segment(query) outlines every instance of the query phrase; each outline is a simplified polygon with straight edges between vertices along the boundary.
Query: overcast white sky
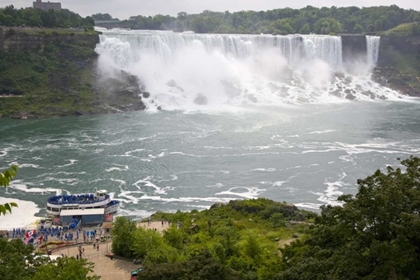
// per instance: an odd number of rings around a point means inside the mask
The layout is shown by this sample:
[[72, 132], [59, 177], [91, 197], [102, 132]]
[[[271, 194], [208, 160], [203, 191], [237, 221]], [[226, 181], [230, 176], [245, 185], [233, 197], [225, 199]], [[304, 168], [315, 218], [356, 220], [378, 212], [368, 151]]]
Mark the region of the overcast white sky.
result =
[[[409, 9], [420, 10], [420, 0], [322, 0], [220, 0], [60, 0], [49, 0], [52, 2], [61, 2], [63, 8], [66, 8], [83, 16], [87, 16], [96, 13], [110, 13], [114, 18], [127, 19], [131, 16], [140, 15], [146, 16], [160, 14], [167, 14], [175, 16], [179, 12], [183, 11], [190, 14], [195, 13], [199, 13], [204, 10], [219, 11], [228, 11], [253, 10], [258, 11], [289, 7], [292, 8], [301, 8], [310, 5], [317, 7], [329, 6], [335, 6], [339, 7], [352, 6], [367, 7], [371, 6], [390, 5], [395, 4], [402, 8]], [[0, 0], [0, 8], [12, 4], [17, 8], [26, 7], [32, 7], [33, 0]]]

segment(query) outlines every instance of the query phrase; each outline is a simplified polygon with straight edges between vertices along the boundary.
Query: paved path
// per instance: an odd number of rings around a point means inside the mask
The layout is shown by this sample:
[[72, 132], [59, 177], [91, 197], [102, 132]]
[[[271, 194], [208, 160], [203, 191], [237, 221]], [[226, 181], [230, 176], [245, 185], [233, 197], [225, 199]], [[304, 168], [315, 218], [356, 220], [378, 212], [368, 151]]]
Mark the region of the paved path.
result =
[[141, 222], [137, 224], [138, 227], [142, 227], [146, 229], [150, 229], [152, 230], [156, 229], [157, 231], [162, 232], [169, 228], [170, 226], [168, 222], [156, 221], [152, 221], [150, 222]]
[[[111, 247], [112, 241], [107, 243], [99, 243], [99, 252], [97, 249], [93, 249], [93, 244], [89, 244], [87, 243], [82, 245], [82, 248], [84, 248], [83, 258], [85, 258], [90, 262], [94, 263], [94, 274], [101, 276], [101, 280], [111, 280], [120, 279], [118, 280], [130, 279], [130, 274], [131, 270], [138, 268], [140, 266], [128, 261], [116, 259], [111, 260], [105, 255], [111, 251]], [[76, 258], [79, 250], [77, 246], [66, 248], [59, 250], [53, 252], [53, 255], [59, 255], [64, 254], [65, 256], [74, 257]]]
[[[114, 280], [116, 279], [121, 280], [130, 279], [131, 274], [131, 270], [138, 268], [139, 266], [130, 261], [115, 259], [111, 260], [104, 255], [111, 252], [111, 247], [112, 241], [107, 243], [99, 243], [99, 251], [93, 248], [93, 244], [89, 243], [81, 244], [84, 249], [83, 257], [94, 263], [94, 274], [101, 276], [101, 280]], [[150, 222], [138, 223], [138, 226], [148, 229], [155, 230], [162, 232], [170, 227], [167, 221], [163, 223], [159, 221], [157, 222]], [[74, 257], [78, 254], [78, 246], [66, 248], [60, 250], [54, 251], [52, 255], [59, 255], [64, 254], [65, 256]]]

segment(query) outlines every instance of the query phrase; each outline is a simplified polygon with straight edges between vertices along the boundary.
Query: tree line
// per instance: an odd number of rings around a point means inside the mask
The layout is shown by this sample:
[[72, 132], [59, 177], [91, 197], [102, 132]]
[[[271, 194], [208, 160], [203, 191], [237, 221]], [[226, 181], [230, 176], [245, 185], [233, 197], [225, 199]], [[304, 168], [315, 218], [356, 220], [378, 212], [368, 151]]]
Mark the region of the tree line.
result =
[[[157, 213], [154, 218], [172, 221], [172, 227], [162, 235], [153, 230], [138, 229], [135, 223], [124, 217], [118, 217], [114, 223], [112, 248], [114, 253], [128, 257], [142, 258], [145, 269], [136, 277], [141, 280], [162, 279], [235, 279], [261, 280], [376, 279], [420, 279], [420, 157], [411, 157], [401, 161], [399, 168], [388, 167], [356, 182], [359, 188], [357, 195], [344, 195], [337, 199], [345, 204], [341, 206], [323, 206], [320, 215], [309, 215], [286, 204], [282, 204], [263, 199], [240, 201], [232, 201], [226, 205], [215, 205], [209, 210], [199, 212], [167, 214]], [[289, 232], [295, 232], [292, 237], [297, 237], [290, 245], [282, 246], [275, 241], [287, 241]]]
[[92, 30], [94, 26], [94, 20], [90, 17], [84, 18], [77, 14], [66, 9], [58, 11], [51, 10], [45, 11], [39, 9], [27, 8], [15, 9], [13, 5], [9, 5], [4, 8], [0, 8], [0, 26], [17, 27], [30, 27], [53, 28], [82, 28], [86, 30]]
[[[420, 11], [402, 9], [395, 5], [389, 6], [367, 7], [346, 7], [338, 8], [334, 6], [318, 8], [310, 6], [300, 9], [285, 8], [265, 11], [215, 12], [207, 10], [199, 14], [188, 14], [182, 11], [175, 17], [167, 15], [144, 16], [140, 15], [133, 16], [126, 20], [120, 22], [120, 27], [135, 29], [164, 30], [172, 30], [177, 32], [192, 31], [199, 33], [218, 33], [279, 34], [284, 35], [297, 33], [304, 34], [314, 33], [319, 34], [356, 33], [365, 33], [374, 34], [391, 29], [403, 23], [420, 22]], [[112, 20], [112, 16], [108, 14], [96, 14], [91, 17], [96, 20]]]

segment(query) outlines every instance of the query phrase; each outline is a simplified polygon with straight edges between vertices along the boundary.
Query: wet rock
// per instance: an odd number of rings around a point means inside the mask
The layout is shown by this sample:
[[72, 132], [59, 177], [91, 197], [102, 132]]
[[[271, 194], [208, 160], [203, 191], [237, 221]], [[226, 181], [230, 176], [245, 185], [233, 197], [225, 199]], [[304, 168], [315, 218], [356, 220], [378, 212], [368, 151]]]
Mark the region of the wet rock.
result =
[[177, 82], [176, 84], [175, 80], [172, 79], [170, 80], [165, 84], [168, 86], [173, 87], [177, 87]]
[[356, 99], [356, 95], [355, 97], [354, 95], [350, 93], [351, 94], [347, 94], [345, 98], [349, 100], [355, 100]]
[[198, 105], [207, 105], [208, 101], [207, 97], [206, 97], [200, 93], [199, 93], [195, 99], [194, 98], [194, 103]]
[[218, 202], [214, 204], [210, 207], [210, 209], [214, 209], [223, 207], [225, 204], [220, 202]]
[[29, 112], [17, 112], [13, 114], [10, 117], [14, 119], [26, 119], [30, 116]]
[[157, 110], [162, 110], [161, 106], [159, 106], [158, 105]]
[[335, 73], [335, 77], [339, 78], [344, 79], [345, 75], [343, 74], [345, 73], [337, 72]]
[[150, 93], [148, 92], [143, 92], [143, 98], [149, 98], [150, 97]]
[[297, 98], [298, 103], [299, 102], [306, 103], [310, 102], [308, 101], [310, 100], [304, 97], [301, 97], [301, 96]]
[[75, 114], [77, 116], [85, 115], [88, 113], [85, 111], [76, 111]]
[[129, 86], [125, 87], [122, 87], [115, 91], [118, 94], [125, 95], [134, 96], [138, 95], [140, 92], [139, 88], [135, 86]]
[[340, 90], [335, 90], [329, 93], [332, 95], [340, 98], [341, 98], [341, 94]]
[[257, 103], [258, 102], [257, 98], [252, 95], [249, 95], [247, 96], [250, 101], [254, 103]]

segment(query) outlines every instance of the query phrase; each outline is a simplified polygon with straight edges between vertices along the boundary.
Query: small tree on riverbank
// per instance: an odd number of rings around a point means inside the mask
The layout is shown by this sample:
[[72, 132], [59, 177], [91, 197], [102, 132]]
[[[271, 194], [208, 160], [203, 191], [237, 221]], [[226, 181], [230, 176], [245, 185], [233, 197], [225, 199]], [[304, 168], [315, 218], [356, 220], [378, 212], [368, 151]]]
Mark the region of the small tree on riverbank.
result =
[[[3, 172], [0, 172], [0, 187], [7, 187], [12, 179], [16, 176], [16, 172], [18, 168], [15, 164], [12, 167]], [[7, 212], [11, 213], [12, 209], [12, 207], [17, 207], [17, 204], [13, 202], [10, 203], [0, 204], [0, 215], [6, 215]]]

